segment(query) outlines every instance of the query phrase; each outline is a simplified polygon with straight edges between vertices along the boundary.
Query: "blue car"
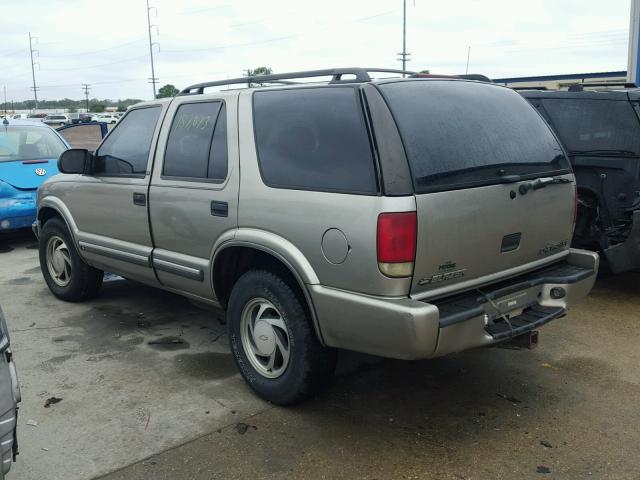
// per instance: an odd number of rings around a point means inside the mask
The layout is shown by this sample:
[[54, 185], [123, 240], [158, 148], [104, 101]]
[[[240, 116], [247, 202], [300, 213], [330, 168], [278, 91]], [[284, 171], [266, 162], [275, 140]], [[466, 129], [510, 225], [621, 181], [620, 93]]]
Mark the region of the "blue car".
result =
[[36, 212], [36, 191], [43, 181], [58, 173], [57, 160], [60, 154], [70, 147], [61, 135], [53, 129], [39, 122], [3, 118], [0, 122], [0, 233], [30, 227], [35, 220]]

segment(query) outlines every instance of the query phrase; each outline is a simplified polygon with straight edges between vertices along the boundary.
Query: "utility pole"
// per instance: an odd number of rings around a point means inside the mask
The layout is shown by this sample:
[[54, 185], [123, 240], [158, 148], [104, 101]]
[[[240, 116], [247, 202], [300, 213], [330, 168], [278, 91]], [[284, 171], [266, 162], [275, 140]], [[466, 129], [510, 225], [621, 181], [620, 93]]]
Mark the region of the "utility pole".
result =
[[[411, 60], [408, 58], [412, 55], [406, 51], [406, 0], [403, 0], [403, 45], [402, 52], [397, 54], [399, 56], [398, 60], [402, 62], [402, 71], [406, 71], [406, 62]], [[405, 77], [405, 74], [402, 75]]]
[[86, 113], [89, 113], [89, 93], [91, 86], [91, 84], [82, 84], [82, 87], [84, 90], [86, 101]]
[[4, 99], [4, 104], [3, 102], [4, 109], [4, 113], [6, 117], [7, 111], [7, 104], [6, 89], [6, 85], [4, 85], [3, 87]]
[[466, 65], [465, 74], [468, 74], [469, 65], [470, 55], [471, 46], [468, 46], [467, 58]]
[[[151, 29], [155, 26], [157, 30], [157, 25], [152, 25], [150, 22], [150, 11], [153, 7], [155, 9], [156, 7], [149, 6], [149, 0], [146, 0], [147, 10], [148, 27], [149, 47], [150, 52], [151, 74], [150, 83], [152, 83], [153, 91], [153, 99], [156, 99], [157, 95], [156, 90], [156, 84], [159, 79], [155, 77], [154, 63], [153, 50], [153, 46], [155, 42], [152, 41], [152, 36]], [[156, 16], [157, 14], [157, 9], [156, 10]]]
[[[34, 52], [33, 45], [33, 41], [37, 39], [31, 35], [29, 31], [29, 40], [30, 54], [31, 62], [32, 76], [33, 84], [32, 89], [34, 93], [34, 98], [35, 102], [34, 111], [38, 109], [38, 104], [37, 91], [40, 89], [36, 86], [35, 71], [35, 64], [33, 56]], [[39, 51], [35, 50], [36, 54]]]

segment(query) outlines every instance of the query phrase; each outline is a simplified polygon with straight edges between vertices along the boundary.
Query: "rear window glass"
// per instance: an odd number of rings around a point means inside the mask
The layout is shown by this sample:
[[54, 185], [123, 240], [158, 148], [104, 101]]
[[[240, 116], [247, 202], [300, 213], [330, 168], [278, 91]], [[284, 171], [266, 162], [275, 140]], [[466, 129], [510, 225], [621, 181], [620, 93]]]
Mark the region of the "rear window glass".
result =
[[254, 115], [255, 135], [261, 173], [266, 184], [274, 187], [370, 194], [376, 192], [375, 172], [370, 143], [357, 90], [351, 87], [325, 87], [255, 92], [254, 97]]
[[571, 99], [542, 99], [542, 104], [561, 140], [570, 152], [586, 152], [596, 150], [619, 150], [628, 151], [634, 154], [640, 153], [640, 125], [631, 104], [626, 101]]
[[536, 111], [517, 92], [504, 88], [475, 82], [422, 80], [382, 84], [380, 88], [392, 111], [401, 134], [414, 179], [415, 188], [418, 193], [499, 183], [502, 176], [513, 175], [528, 176], [570, 169], [568, 161], [552, 132]]

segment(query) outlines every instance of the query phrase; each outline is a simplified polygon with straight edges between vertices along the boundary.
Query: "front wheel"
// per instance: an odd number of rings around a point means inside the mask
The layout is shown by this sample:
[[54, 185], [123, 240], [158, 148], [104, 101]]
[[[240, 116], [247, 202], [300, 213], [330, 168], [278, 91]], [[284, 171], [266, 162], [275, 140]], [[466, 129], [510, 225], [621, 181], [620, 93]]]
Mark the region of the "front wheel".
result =
[[289, 405], [297, 403], [313, 395], [323, 388], [332, 377], [336, 362], [336, 350], [323, 347], [318, 340], [303, 301], [287, 282], [280, 277], [268, 271], [256, 270], [245, 273], [234, 285], [227, 309], [227, 322], [231, 349], [242, 376], [252, 389], [263, 399], [279, 405]]
[[65, 223], [60, 218], [52, 218], [45, 223], [41, 231], [39, 242], [39, 254], [40, 264], [44, 279], [52, 293], [57, 297], [65, 301], [78, 302], [91, 298], [97, 295], [102, 284], [103, 272], [86, 264], [78, 254], [72, 238]]

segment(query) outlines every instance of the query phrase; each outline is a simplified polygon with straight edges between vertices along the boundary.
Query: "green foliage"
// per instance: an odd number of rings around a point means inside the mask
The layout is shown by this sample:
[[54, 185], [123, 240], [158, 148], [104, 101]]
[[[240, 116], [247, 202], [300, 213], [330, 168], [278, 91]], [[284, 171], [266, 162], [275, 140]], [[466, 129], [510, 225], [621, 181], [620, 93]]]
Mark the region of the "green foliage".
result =
[[[82, 109], [83, 111], [86, 106], [86, 99], [75, 100], [71, 99], [51, 100], [38, 100], [38, 109], [54, 109], [61, 110], [65, 109], [70, 111]], [[141, 102], [143, 100], [137, 99], [124, 99], [120, 100], [100, 99], [94, 98], [90, 100], [90, 104], [100, 104], [104, 108], [108, 106], [117, 106], [119, 111], [125, 111], [128, 106]], [[22, 101], [14, 102], [14, 108], [17, 110], [34, 110], [34, 100], [26, 100]]]
[[273, 73], [273, 72], [272, 68], [264, 66], [263, 66], [252, 69], [248, 69], [247, 72], [247, 76], [265, 75], [269, 75]]
[[172, 97], [176, 96], [179, 92], [179, 91], [174, 85], [170, 84], [166, 84], [158, 90], [157, 98], [163, 98]]
[[417, 73], [424, 74], [430, 74], [430, 70], [422, 70]]
[[105, 111], [106, 105], [102, 103], [90, 103], [89, 107], [89, 111], [92, 112], [97, 113], [101, 113]]

